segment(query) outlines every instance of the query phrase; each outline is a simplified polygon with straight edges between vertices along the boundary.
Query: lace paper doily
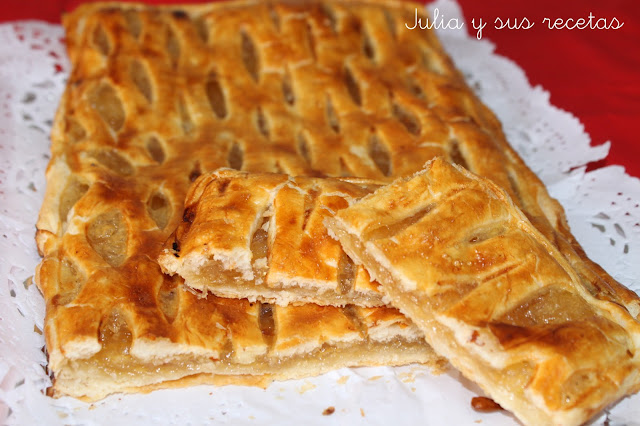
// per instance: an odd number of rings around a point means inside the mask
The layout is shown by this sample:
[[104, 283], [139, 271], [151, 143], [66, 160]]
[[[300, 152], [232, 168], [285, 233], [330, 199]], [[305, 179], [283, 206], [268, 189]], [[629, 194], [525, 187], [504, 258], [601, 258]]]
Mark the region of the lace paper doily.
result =
[[[481, 391], [453, 371], [434, 378], [424, 367], [342, 369], [313, 379], [275, 383], [266, 390], [233, 386], [219, 388], [203, 386], [184, 389], [159, 391], [145, 395], [117, 395], [91, 405], [69, 398], [51, 399], [41, 393], [51, 383], [45, 371], [43, 328], [44, 301], [30, 279], [39, 260], [34, 241], [35, 224], [44, 192], [44, 173], [49, 157], [48, 132], [69, 71], [60, 26], [34, 22], [0, 25], [0, 253], [0, 422], [12, 424], [66, 424], [133, 423], [202, 424], [214, 422], [225, 424], [248, 424], [259, 423], [296, 424], [303, 420], [305, 424], [437, 423], [474, 424], [479, 421], [497, 425], [515, 424], [515, 419], [507, 413], [479, 414], [470, 408], [469, 399]], [[549, 94], [541, 88], [530, 86], [523, 71], [513, 62], [493, 53], [494, 47], [488, 40], [479, 41], [460, 30], [440, 31], [445, 46], [474, 89], [502, 120], [508, 139], [565, 207], [572, 230], [591, 258], [636, 292], [640, 291], [640, 180], [626, 175], [622, 167], [613, 166], [586, 173], [584, 164], [606, 157], [610, 144], [591, 147], [589, 137], [575, 117], [550, 105]], [[625, 399], [594, 423], [625, 424], [640, 418], [640, 395]], [[439, 8], [441, 16], [462, 18], [458, 5], [450, 0], [441, 0], [431, 6]], [[321, 415], [328, 406], [336, 407], [333, 416]]]

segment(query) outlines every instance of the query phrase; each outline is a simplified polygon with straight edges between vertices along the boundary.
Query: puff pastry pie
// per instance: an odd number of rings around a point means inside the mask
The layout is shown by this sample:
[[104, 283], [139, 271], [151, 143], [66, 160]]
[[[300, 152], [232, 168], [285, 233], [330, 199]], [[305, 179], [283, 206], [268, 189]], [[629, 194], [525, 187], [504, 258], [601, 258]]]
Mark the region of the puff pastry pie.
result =
[[[54, 122], [46, 193], [37, 225], [37, 245], [44, 258], [35, 276], [46, 300], [45, 334], [55, 393], [96, 398], [108, 391], [141, 389], [189, 381], [185, 376], [211, 378], [209, 373], [199, 377], [191, 360], [232, 352], [232, 365], [239, 351], [225, 352], [231, 346], [253, 348], [267, 340], [260, 332], [260, 304], [219, 299], [196, 300], [194, 295], [180, 291], [181, 280], [164, 277], [156, 261], [167, 238], [183, 219], [183, 202], [189, 186], [200, 174], [225, 167], [255, 172], [282, 172], [290, 175], [355, 176], [385, 181], [415, 172], [430, 158], [441, 154], [504, 187], [539, 230], [557, 246], [596, 297], [622, 304], [638, 315], [637, 298], [586, 258], [568, 231], [561, 208], [508, 145], [494, 115], [476, 99], [431, 32], [407, 30], [419, 4], [381, 0], [284, 2], [241, 1], [193, 6], [151, 7], [139, 4], [87, 3], [64, 18], [69, 55], [73, 68]], [[114, 346], [124, 358], [105, 356], [105, 374], [98, 374], [93, 361]], [[255, 324], [248, 336], [231, 327], [237, 315]], [[263, 374], [267, 369], [249, 369], [215, 368], [227, 373]], [[130, 365], [148, 365], [148, 374], [136, 376], [127, 374]], [[428, 349], [422, 348], [412, 360], [429, 358]], [[296, 376], [304, 373], [290, 370], [279, 377]], [[263, 349], [248, 351], [259, 356]]]
[[221, 297], [245, 297], [252, 301], [258, 300], [282, 305], [308, 303], [337, 306], [352, 304], [371, 307], [383, 305], [383, 294], [362, 267], [354, 265], [337, 242], [328, 235], [322, 220], [331, 212], [339, 210], [376, 189], [379, 185], [367, 179], [290, 177], [284, 174], [250, 173], [221, 169], [213, 173], [201, 176], [187, 193], [183, 221], [168, 241], [158, 261], [166, 274], [178, 274], [185, 279], [185, 284], [199, 291], [210, 291]]
[[394, 303], [421, 328], [434, 348], [467, 376], [475, 381], [501, 405], [527, 424], [581, 424], [612, 402], [640, 389], [640, 324], [624, 307], [611, 301], [594, 297], [581, 277], [554, 245], [537, 230], [503, 190], [493, 183], [439, 158], [427, 164], [424, 170], [411, 177], [398, 180], [326, 220], [329, 229], [337, 235], [348, 253], [382, 283]]
[[[54, 376], [53, 394], [96, 399], [117, 391], [137, 391], [199, 382], [248, 383], [313, 375], [344, 366], [418, 363], [442, 364], [413, 325], [392, 308], [294, 306], [289, 308], [211, 297], [203, 299], [181, 289], [183, 281], [163, 275], [156, 261], [165, 240], [182, 219], [183, 203], [189, 185], [202, 173], [223, 166], [256, 170], [282, 170], [313, 174], [342, 174], [350, 164], [358, 164], [341, 132], [353, 133], [364, 124], [346, 121], [323, 130], [327, 146], [338, 144], [344, 148], [335, 154], [315, 144], [313, 131], [326, 117], [310, 107], [300, 84], [310, 84], [309, 68], [314, 67], [309, 45], [313, 31], [333, 39], [354, 31], [350, 26], [372, 12], [384, 18], [382, 4], [275, 4], [239, 2], [175, 8], [152, 8], [141, 5], [109, 3], [84, 5], [64, 19], [73, 70], [54, 123], [47, 189], [37, 226], [37, 244], [44, 258], [35, 277], [47, 303], [45, 329], [50, 369]], [[360, 109], [345, 88], [330, 111], [340, 113], [339, 102], [348, 102], [347, 111]], [[350, 72], [334, 63], [341, 87]], [[399, 20], [400, 7], [392, 7], [389, 17]], [[370, 174], [382, 174], [369, 158]], [[317, 52], [321, 57], [329, 54], [326, 46]], [[347, 50], [330, 54], [344, 59]], [[335, 22], [329, 24], [327, 15], [335, 13]], [[310, 37], [300, 38], [300, 32], [308, 32]], [[315, 157], [324, 151], [329, 158]], [[341, 162], [339, 154], [351, 156]]]

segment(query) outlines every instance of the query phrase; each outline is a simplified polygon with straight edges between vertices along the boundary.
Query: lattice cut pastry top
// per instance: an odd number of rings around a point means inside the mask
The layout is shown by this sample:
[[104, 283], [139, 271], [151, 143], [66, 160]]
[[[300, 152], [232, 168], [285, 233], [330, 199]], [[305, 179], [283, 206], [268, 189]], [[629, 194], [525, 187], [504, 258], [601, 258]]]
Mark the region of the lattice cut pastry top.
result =
[[552, 243], [542, 235], [499, 187], [441, 159], [436, 159], [413, 177], [398, 180], [326, 220], [349, 254], [383, 284], [393, 303], [418, 324], [434, 348], [467, 376], [476, 381], [502, 406], [512, 411], [524, 422], [530, 424], [581, 424], [609, 404], [640, 388], [640, 324], [620, 305], [593, 297], [581, 283], [581, 278]]
[[350, 304], [373, 307], [383, 305], [383, 295], [376, 283], [372, 283], [364, 268], [354, 265], [336, 241], [329, 236], [323, 222], [324, 218], [345, 207], [379, 187], [376, 182], [364, 179], [291, 177], [281, 174], [251, 173], [222, 169], [200, 177], [193, 185], [186, 197], [183, 221], [168, 241], [158, 261], [165, 273], [178, 274], [185, 279], [185, 284], [200, 291], [210, 291], [221, 297], [245, 298], [284, 305], [306, 303], [339, 306]]
[[[82, 6], [64, 20], [73, 70], [54, 125], [52, 140], [53, 163], [59, 158], [85, 177], [76, 186], [83, 188], [91, 182], [88, 175], [105, 174], [111, 179], [141, 182], [133, 197], [146, 203], [153, 188], [162, 188], [162, 196], [181, 202], [188, 184], [200, 174], [224, 166], [250, 171], [282, 172], [291, 175], [355, 176], [387, 181], [415, 172], [435, 156], [442, 156], [502, 186], [533, 223], [573, 265], [592, 294], [624, 305], [637, 317], [640, 307], [636, 296], [588, 259], [569, 231], [562, 209], [506, 141], [497, 118], [475, 97], [431, 31], [406, 29], [417, 13], [424, 19], [423, 5], [389, 0], [277, 2], [242, 1], [178, 7], [150, 7], [138, 4], [96, 3]], [[63, 221], [43, 213], [38, 224], [40, 240], [59, 231]], [[68, 209], [74, 199], [67, 197], [61, 205]]]
[[[245, 1], [173, 8], [151, 8], [133, 4], [85, 5], [64, 20], [69, 35], [69, 53], [75, 68], [70, 80], [69, 95], [72, 99], [86, 97], [86, 107], [71, 109], [58, 128], [76, 139], [113, 141], [126, 161], [137, 163], [152, 160], [156, 153], [171, 161], [183, 155], [200, 160], [201, 169], [212, 170], [222, 165], [253, 171], [278, 171], [293, 175], [355, 176], [381, 178], [415, 172], [415, 164], [446, 153], [451, 137], [447, 121], [472, 118], [495, 134], [499, 134], [499, 123], [474, 97], [431, 31], [409, 31], [404, 24], [413, 20], [416, 7], [423, 16], [422, 5], [383, 0], [364, 1], [290, 2]], [[167, 140], [178, 138], [185, 149], [164, 146]], [[144, 143], [155, 137], [158, 144], [149, 151]]]

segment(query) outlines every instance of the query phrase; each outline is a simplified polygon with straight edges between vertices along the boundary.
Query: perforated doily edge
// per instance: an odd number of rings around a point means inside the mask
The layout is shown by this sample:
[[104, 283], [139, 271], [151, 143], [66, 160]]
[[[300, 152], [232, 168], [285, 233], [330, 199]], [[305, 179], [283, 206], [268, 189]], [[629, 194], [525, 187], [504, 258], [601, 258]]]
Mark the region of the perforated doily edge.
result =
[[[93, 406], [70, 399], [52, 400], [40, 392], [49, 382], [42, 368], [46, 360], [40, 350], [43, 343], [42, 336], [33, 330], [35, 326], [41, 329], [44, 304], [35, 286], [25, 287], [22, 281], [32, 274], [38, 259], [33, 240], [34, 206], [36, 215], [41, 202], [44, 173], [34, 173], [30, 176], [16, 177], [12, 180], [1, 174], [0, 198], [3, 204], [18, 207], [10, 214], [0, 214], [0, 231], [9, 237], [0, 239], [0, 250], [8, 255], [6, 261], [14, 258], [14, 253], [24, 250], [19, 257], [28, 258], [16, 271], [12, 271], [12, 262], [3, 262], [0, 269], [3, 280], [0, 284], [0, 313], [5, 321], [11, 320], [8, 315], [16, 315], [16, 307], [23, 311], [22, 321], [16, 316], [13, 325], [23, 341], [13, 341], [4, 325], [0, 335], [2, 342], [12, 341], [14, 345], [2, 345], [0, 365], [0, 400], [14, 409], [10, 422], [25, 423], [94, 423], [97, 419], [148, 420], [163, 418], [166, 422], [215, 418], [220, 422], [252, 423], [251, 414], [240, 419], [238, 412], [253, 413], [262, 420], [283, 420], [276, 415], [287, 413], [304, 417], [333, 402], [339, 410], [331, 419], [319, 417], [315, 422], [339, 423], [348, 420], [356, 424], [364, 420], [392, 418], [397, 421], [408, 420], [407, 413], [417, 413], [421, 419], [441, 420], [446, 417], [452, 421], [469, 422], [474, 419], [489, 421], [493, 424], [512, 424], [513, 418], [503, 415], [482, 415], [468, 412], [468, 400], [477, 390], [463, 389], [455, 372], [435, 379], [419, 367], [407, 367], [403, 369], [376, 368], [336, 371], [318, 378], [273, 385], [266, 396], [263, 391], [238, 387], [222, 388], [199, 387], [187, 390], [157, 392], [151, 395], [115, 396]], [[593, 176], [606, 181], [605, 187], [620, 185], [620, 179], [628, 183], [632, 192], [638, 185], [638, 179], [631, 178], [619, 167], [613, 166], [585, 174], [583, 169], [576, 169], [567, 176], [549, 184], [550, 178], [545, 179], [552, 194], [561, 198], [571, 191], [570, 181], [584, 185]], [[610, 419], [637, 419], [637, 396], [626, 399], [615, 407]], [[48, 143], [38, 130], [26, 128], [19, 123], [14, 123], [24, 140], [38, 140], [39, 152], [48, 152]], [[30, 180], [35, 181], [36, 192], [30, 194], [24, 185], [20, 187], [21, 193], [13, 193], [7, 182], [24, 184]], [[548, 93], [541, 89], [528, 87], [533, 97], [548, 104]], [[584, 128], [572, 114], [564, 112], [565, 117], [575, 127], [571, 132], [584, 133]], [[601, 145], [585, 155], [590, 158], [606, 155], [607, 145]], [[366, 413], [375, 413], [376, 405], [382, 407], [377, 416], [370, 414], [360, 419], [357, 405], [366, 405]], [[404, 373], [416, 376], [412, 379], [417, 390], [410, 391], [411, 385], [398, 379]], [[402, 397], [391, 405], [384, 398], [391, 389]], [[577, 237], [581, 240], [574, 224], [581, 216], [572, 215], [570, 207], [566, 210]], [[356, 386], [342, 388], [335, 384], [345, 376]], [[212, 406], [208, 413], [193, 407], [196, 402]], [[497, 61], [504, 61], [525, 76], [514, 63], [491, 53]], [[50, 28], [43, 23], [24, 22], [17, 25]], [[45, 59], [31, 60], [29, 66], [41, 66]], [[25, 89], [18, 78], [14, 86], [16, 91]], [[32, 76], [33, 70], [24, 70], [23, 79]], [[637, 245], [637, 235], [630, 233], [629, 240]], [[61, 28], [51, 25], [52, 32], [59, 34]], [[440, 395], [447, 395], [447, 400], [439, 400]], [[46, 119], [40, 118], [38, 124], [46, 123]], [[587, 251], [593, 250], [588, 244], [584, 244]], [[425, 406], [433, 411], [424, 414]], [[2, 408], [0, 406], [0, 418], [4, 418]], [[510, 126], [504, 126], [509, 136]], [[188, 408], [176, 407], [176, 402]], [[32, 210], [23, 206], [28, 202]], [[238, 400], [245, 402], [235, 407]], [[11, 298], [11, 289], [17, 294]], [[342, 398], [336, 399], [335, 392]]]

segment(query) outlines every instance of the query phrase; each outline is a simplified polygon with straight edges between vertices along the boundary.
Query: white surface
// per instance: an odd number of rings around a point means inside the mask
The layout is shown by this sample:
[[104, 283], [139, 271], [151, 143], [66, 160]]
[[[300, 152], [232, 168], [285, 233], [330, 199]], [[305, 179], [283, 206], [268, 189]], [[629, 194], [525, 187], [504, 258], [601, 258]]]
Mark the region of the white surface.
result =
[[[0, 27], [0, 422], [12, 424], [208, 424], [214, 422], [222, 424], [372, 424], [473, 425], [477, 424], [508, 425], [517, 423], [508, 413], [479, 414], [470, 409], [470, 398], [479, 391], [455, 372], [434, 378], [424, 367], [344, 369], [312, 379], [273, 384], [266, 390], [235, 386], [219, 388], [202, 386], [187, 389], [159, 391], [146, 395], [113, 396], [92, 406], [69, 398], [54, 401], [41, 393], [50, 382], [44, 370], [43, 336], [33, 330], [43, 328], [44, 302], [36, 287], [25, 285], [39, 260], [34, 241], [34, 227], [44, 190], [44, 174], [49, 152], [48, 132], [69, 68], [60, 39], [63, 35], [61, 27], [33, 22]], [[443, 31], [440, 35], [446, 47], [477, 92], [502, 120], [509, 140], [564, 205], [574, 233], [589, 255], [618, 279], [638, 292], [640, 288], [640, 180], [627, 176], [621, 167], [609, 167], [585, 174], [583, 164], [606, 157], [608, 144], [592, 147], [580, 123], [572, 116], [549, 105], [549, 94], [539, 87], [531, 88], [523, 72], [511, 61], [493, 54], [492, 43], [468, 37], [464, 31]], [[640, 424], [640, 395], [625, 399], [593, 423], [602, 425], [607, 415], [610, 425]], [[461, 14], [454, 1], [441, 0], [436, 5], [447, 18]], [[332, 416], [321, 415], [328, 406], [336, 407]], [[62, 65], [63, 72], [55, 73], [55, 63]]]

